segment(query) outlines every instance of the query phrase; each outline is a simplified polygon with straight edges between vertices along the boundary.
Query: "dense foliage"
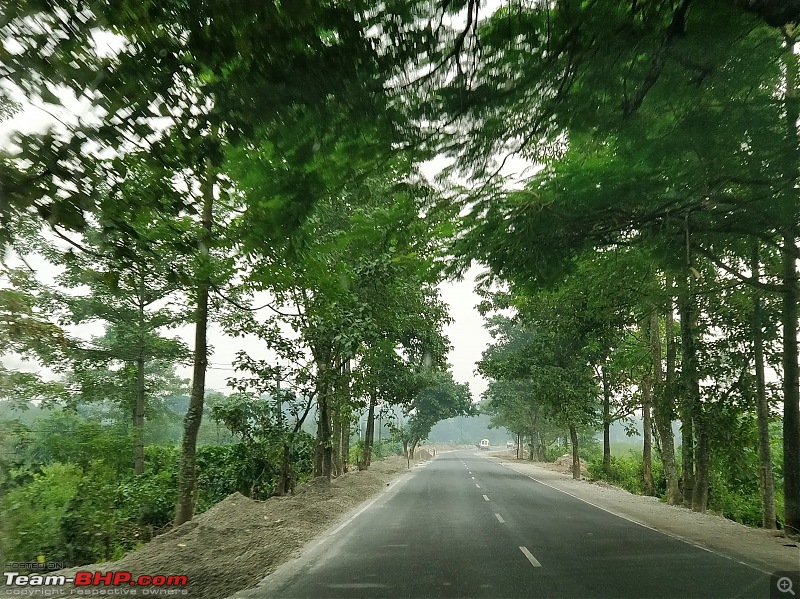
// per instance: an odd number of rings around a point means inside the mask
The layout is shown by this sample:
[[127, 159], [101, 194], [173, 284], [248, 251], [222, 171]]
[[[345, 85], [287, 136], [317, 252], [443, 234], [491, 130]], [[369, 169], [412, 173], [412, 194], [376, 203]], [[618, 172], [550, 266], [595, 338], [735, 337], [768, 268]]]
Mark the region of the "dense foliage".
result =
[[[438, 285], [477, 262], [484, 266], [481, 309], [493, 338], [477, 368], [490, 382], [479, 408], [542, 460], [570, 447], [577, 478], [580, 457], [592, 457], [591, 474], [699, 511], [714, 509], [743, 522], [800, 533], [800, 368], [798, 364], [800, 121], [799, 3], [691, 0], [576, 2], [386, 0], [215, 3], [187, 0], [145, 4], [25, 0], [5, 6], [0, 22], [0, 120], [10, 133], [0, 147], [0, 430], [5, 550], [15, 559], [87, 561], [117, 557], [171, 524], [179, 525], [234, 490], [258, 498], [287, 493], [311, 475], [330, 479], [399, 447], [412, 454], [438, 421], [477, 411], [468, 387], [449, 373], [448, 311]], [[247, 341], [231, 365], [230, 394], [209, 393], [204, 382], [219, 331]], [[610, 428], [641, 418], [641, 454], [631, 458], [611, 455]], [[390, 442], [374, 444], [375, 422], [386, 409], [401, 412]], [[178, 378], [175, 366], [192, 364], [191, 380]], [[176, 336], [186, 327], [194, 329], [191, 348]], [[526, 168], [515, 177], [508, 171], [512, 158]], [[430, 161], [449, 165], [434, 178]], [[601, 430], [600, 456], [591, 439]]]

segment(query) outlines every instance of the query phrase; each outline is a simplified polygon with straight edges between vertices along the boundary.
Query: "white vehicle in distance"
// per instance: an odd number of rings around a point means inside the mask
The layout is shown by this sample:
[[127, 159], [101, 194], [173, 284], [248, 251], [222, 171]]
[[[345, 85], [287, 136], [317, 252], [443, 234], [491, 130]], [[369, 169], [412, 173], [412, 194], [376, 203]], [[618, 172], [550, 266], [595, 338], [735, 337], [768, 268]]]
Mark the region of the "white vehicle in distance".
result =
[[489, 450], [490, 448], [490, 443], [488, 439], [482, 439], [479, 446], [481, 450]]

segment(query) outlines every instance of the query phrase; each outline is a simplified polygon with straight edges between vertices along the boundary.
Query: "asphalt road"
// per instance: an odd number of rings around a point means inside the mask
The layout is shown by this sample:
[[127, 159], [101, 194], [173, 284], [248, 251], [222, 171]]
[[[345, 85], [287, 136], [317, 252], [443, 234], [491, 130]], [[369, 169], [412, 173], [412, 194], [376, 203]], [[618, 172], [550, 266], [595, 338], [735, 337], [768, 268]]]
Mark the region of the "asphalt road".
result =
[[291, 562], [271, 576], [264, 586], [235, 595], [250, 598], [345, 598], [366, 597], [399, 598], [604, 597], [617, 599], [629, 597], [709, 598], [770, 597], [770, 575], [726, 557], [713, 553], [619, 517], [509, 469], [474, 452], [464, 451], [443, 454], [418, 468], [298, 560]]

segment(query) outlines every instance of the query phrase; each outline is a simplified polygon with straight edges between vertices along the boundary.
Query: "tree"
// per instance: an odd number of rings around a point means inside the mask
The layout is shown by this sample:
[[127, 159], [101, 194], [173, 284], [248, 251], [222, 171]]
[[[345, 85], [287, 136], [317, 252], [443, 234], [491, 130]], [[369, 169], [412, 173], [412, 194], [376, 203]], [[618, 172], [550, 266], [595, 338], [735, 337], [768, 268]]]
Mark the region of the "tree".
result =
[[[703, 398], [696, 391], [695, 344], [698, 332], [692, 330], [697, 290], [690, 281], [704, 269], [700, 256], [721, 269], [730, 268], [722, 258], [743, 237], [782, 249], [784, 270], [780, 282], [757, 286], [783, 294], [784, 356], [785, 496], [797, 497], [800, 463], [797, 365], [795, 284], [797, 141], [793, 76], [795, 63], [793, 28], [777, 28], [740, 9], [738, 4], [674, 2], [643, 10], [642, 4], [612, 3], [600, 6], [565, 3], [516, 10], [505, 6], [474, 31], [482, 54], [475, 57], [475, 67], [451, 78], [429, 113], [481, 132], [464, 145], [451, 145], [460, 155], [459, 165], [480, 176], [492, 172], [493, 151], [509, 150], [546, 164], [523, 190], [506, 191], [490, 182], [479, 187], [482, 197], [468, 196], [471, 209], [458, 252], [467, 259], [484, 259], [499, 277], [548, 285], [574, 269], [573, 258], [588, 250], [635, 244], [652, 248], [659, 267], [679, 283], [682, 341], [683, 405], [697, 407]], [[695, 428], [683, 436], [706, 454], [708, 427], [699, 411]], [[800, 512], [793, 499], [787, 502], [787, 529], [797, 530]], [[701, 484], [695, 507], [704, 510], [704, 492]], [[509, 52], [509, 41], [517, 36], [526, 41]], [[693, 408], [683, 411], [686, 419], [695, 419]], [[711, 47], [704, 32], [715, 31]], [[735, 273], [750, 285], [753, 277]], [[521, 109], [531, 118], [516, 118]]]
[[407, 421], [404, 427], [398, 429], [404, 448], [404, 453], [413, 459], [416, 447], [422, 441], [427, 438], [433, 426], [439, 421], [458, 416], [469, 416], [477, 414], [472, 400], [468, 385], [455, 382], [449, 372], [423, 370], [418, 376], [424, 381], [421, 388], [415, 395], [411, 403], [406, 409]]
[[121, 361], [133, 367], [134, 394], [124, 400], [132, 417], [134, 435], [136, 439], [134, 465], [136, 474], [144, 473], [144, 423], [147, 400], [147, 368], [154, 361], [173, 363], [188, 356], [188, 350], [180, 339], [163, 337], [160, 333], [163, 329], [176, 327], [184, 322], [184, 315], [168, 304], [176, 301], [178, 287], [176, 273], [182, 258], [164, 244], [164, 227], [148, 221], [148, 214], [128, 215], [129, 227], [137, 233], [132, 242], [113, 234], [104, 237], [99, 227], [85, 231], [83, 250], [78, 255], [71, 250], [63, 254], [54, 249], [42, 248], [54, 262], [65, 265], [65, 270], [57, 282], [70, 289], [88, 287], [88, 295], [74, 295], [69, 292], [54, 292], [48, 301], [54, 310], [67, 311], [61, 318], [74, 324], [96, 321], [107, 323], [105, 335], [73, 353], [73, 361], [90, 361], [94, 366], [112, 361]]
[[546, 461], [546, 449], [564, 435], [558, 423], [548, 415], [541, 402], [537, 401], [536, 395], [533, 391], [533, 381], [523, 379], [514, 379], [508, 380], [501, 379], [490, 381], [480, 407], [481, 413], [490, 414], [492, 426], [503, 426], [522, 439], [529, 438], [529, 460]]
[[580, 465], [578, 453], [578, 430], [595, 422], [598, 391], [579, 336], [569, 322], [570, 316], [560, 320], [547, 306], [554, 298], [540, 294], [535, 298], [520, 298], [519, 313], [514, 319], [498, 316], [493, 317], [493, 322], [498, 325], [496, 342], [486, 350], [478, 366], [479, 372], [496, 380], [524, 380], [529, 382], [530, 401], [540, 404], [544, 413], [560, 426], [569, 431], [572, 445], [574, 478], [580, 478]]

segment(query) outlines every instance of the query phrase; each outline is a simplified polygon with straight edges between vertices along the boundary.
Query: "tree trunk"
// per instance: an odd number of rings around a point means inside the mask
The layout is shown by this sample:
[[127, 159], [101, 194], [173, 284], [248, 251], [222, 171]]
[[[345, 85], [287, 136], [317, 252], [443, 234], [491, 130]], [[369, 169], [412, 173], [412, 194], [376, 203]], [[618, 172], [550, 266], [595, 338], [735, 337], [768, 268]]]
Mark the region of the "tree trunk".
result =
[[798, 303], [800, 299], [796, 262], [798, 258], [798, 250], [795, 240], [798, 233], [796, 226], [787, 228], [782, 249], [784, 268], [784, 282], [786, 289], [783, 300], [782, 313], [783, 343], [783, 385], [784, 403], [783, 426], [784, 472], [785, 529], [789, 535], [800, 535], [800, 372], [798, 368]]
[[[653, 495], [655, 492], [655, 486], [653, 483], [653, 424], [651, 421], [651, 407], [653, 388], [653, 372], [646, 372], [642, 380], [642, 438], [643, 442], [642, 449], [642, 480], [644, 483], [644, 495]], [[648, 327], [641, 325], [642, 336], [643, 338]]]
[[133, 417], [133, 426], [135, 441], [135, 457], [134, 466], [135, 474], [139, 475], [144, 473], [144, 429], [145, 395], [145, 363], [144, 358], [140, 355], [136, 361], [137, 374], [136, 393], [136, 400]]
[[334, 417], [333, 435], [334, 443], [334, 468], [337, 476], [347, 472], [347, 463], [349, 456], [349, 437], [351, 412], [349, 390], [349, 364], [348, 360], [343, 360], [336, 381], [336, 392], [335, 397], [336, 401]]
[[542, 462], [546, 462], [546, 447], [544, 439], [541, 434], [537, 430], [535, 439], [536, 439], [535, 445], [536, 449], [535, 455], [536, 461]]
[[605, 474], [609, 476], [611, 469], [610, 432], [611, 419], [610, 415], [611, 393], [610, 386], [605, 365], [604, 364], [602, 371], [603, 399], [603, 456], [602, 469]]
[[345, 473], [349, 471], [350, 443], [352, 424], [352, 410], [350, 400], [350, 395], [351, 391], [350, 386], [351, 379], [350, 376], [351, 370], [350, 359], [345, 361], [343, 369], [345, 380], [345, 388], [347, 399], [347, 407], [342, 419], [342, 440], [343, 470]]
[[[689, 258], [687, 254], [686, 284], [679, 297], [679, 306], [682, 354], [682, 374], [683, 388], [682, 409], [682, 445], [684, 492], [684, 506], [693, 507], [696, 482], [695, 477], [693, 422], [696, 418], [700, 396], [696, 357], [696, 348], [693, 323], [694, 315], [693, 275], [688, 266]], [[687, 249], [688, 247], [688, 217], [687, 219]]]
[[692, 508], [692, 498], [694, 491], [694, 448], [693, 444], [694, 432], [689, 407], [683, 404], [681, 415], [681, 472], [683, 483], [682, 494], [684, 507]]
[[[691, 269], [687, 269], [687, 291], [681, 303], [682, 372], [683, 376], [687, 417], [693, 424], [696, 446], [690, 459], [695, 469], [692, 477], [691, 496], [684, 492], [684, 505], [688, 503], [694, 511], [705, 512], [707, 503], [708, 491], [709, 446], [707, 424], [700, 400], [699, 376], [697, 362], [696, 311]], [[688, 442], [684, 441], [684, 447], [693, 443], [690, 436]]]
[[374, 418], [376, 403], [376, 393], [374, 390], [370, 392], [367, 420], [363, 446], [363, 452], [361, 468], [363, 469], [368, 468], [371, 463], [372, 447], [374, 432]]
[[522, 436], [518, 432], [517, 437], [516, 458], [518, 459], [522, 459], [523, 457]]
[[329, 402], [329, 398], [327, 392], [320, 396], [318, 403], [318, 436], [317, 443], [320, 459], [320, 465], [321, 469], [318, 475], [330, 480], [332, 476], [332, 450], [331, 427], [331, 422]]
[[783, 426], [785, 520], [785, 531], [791, 535], [800, 535], [800, 371], [798, 367], [798, 303], [800, 299], [797, 268], [798, 252], [796, 240], [800, 231], [798, 227], [798, 160], [800, 153], [797, 125], [800, 114], [798, 103], [798, 58], [795, 52], [796, 40], [796, 30], [790, 36], [787, 29], [787, 42], [783, 56], [786, 72], [785, 112], [786, 116], [788, 179], [794, 183], [788, 190], [783, 231], [782, 257], [783, 265], [783, 281], [786, 288], [783, 299], [782, 314], [783, 344], [783, 385], [784, 403]]
[[643, 381], [642, 390], [643, 439], [642, 468], [642, 472], [645, 495], [652, 496], [655, 492], [655, 487], [652, 472], [652, 434], [651, 411], [651, 400], [652, 384], [651, 375], [647, 375]]
[[664, 382], [670, 403], [674, 401], [674, 394], [676, 362], [677, 354], [674, 331], [674, 288], [672, 276], [668, 274], [666, 278], [666, 284], [667, 298], [665, 318], [666, 356], [666, 374]]
[[335, 398], [335, 404], [333, 408], [332, 429], [332, 472], [334, 476], [340, 476], [342, 473], [342, 448], [341, 444], [342, 436], [342, 430], [341, 419], [342, 407], [340, 404], [339, 388]]
[[[768, 529], [775, 529], [776, 523], [775, 488], [773, 474], [769, 430], [770, 409], [766, 392], [761, 299], [759, 289], [754, 289], [753, 294], [753, 308], [751, 324], [751, 336], [753, 347], [755, 373], [759, 460], [759, 480], [762, 499], [762, 527]], [[760, 277], [760, 262], [758, 242], [754, 242], [752, 247], [751, 264], [752, 275], [757, 281]]]
[[[660, 442], [659, 450], [666, 483], [668, 505], [675, 505], [681, 503], [681, 497], [677, 467], [675, 456], [674, 437], [672, 429], [673, 399], [668, 385], [664, 385], [662, 369], [662, 355], [660, 329], [660, 320], [657, 312], [653, 310], [650, 315], [649, 332], [652, 357], [653, 405], [653, 417]], [[668, 344], [667, 375], [674, 378], [674, 340], [668, 331], [667, 340], [672, 346], [671, 363]], [[666, 322], [668, 329], [673, 325], [671, 300], [667, 306], [668, 315]]]
[[351, 419], [351, 414], [348, 408], [348, 411], [342, 421], [341, 439], [342, 455], [343, 461], [342, 463], [343, 473], [349, 472], [350, 460], [349, 461], [350, 453]]
[[569, 425], [569, 430], [572, 448], [572, 471], [573, 479], [580, 479], [581, 474], [580, 469], [580, 463], [578, 443], [578, 435], [576, 427], [573, 425]]
[[317, 403], [318, 407], [317, 414], [317, 428], [315, 448], [314, 453], [313, 474], [314, 478], [323, 476], [323, 468], [324, 456], [323, 427], [320, 418], [320, 401], [318, 397]]
[[707, 416], [698, 410], [698, 413], [694, 423], [697, 438], [696, 455], [696, 472], [693, 496], [692, 501], [692, 510], [698, 512], [704, 513], [707, 509], [709, 485], [709, 469], [710, 455], [708, 427], [706, 420]]
[[[209, 312], [208, 308], [210, 285], [209, 276], [206, 272], [200, 278], [197, 291], [197, 306], [195, 314], [195, 347], [193, 361], [193, 376], [189, 407], [184, 419], [184, 431], [182, 443], [182, 451], [178, 476], [178, 485], [175, 527], [192, 519], [196, 496], [196, 452], [197, 438], [203, 414], [206, 370], [208, 362], [207, 329]], [[203, 182], [203, 197], [202, 230], [199, 246], [202, 266], [209, 267], [209, 256], [212, 233], [213, 203], [214, 197], [214, 174], [209, 160], [206, 159], [206, 176]]]
[[281, 464], [281, 468], [278, 482], [276, 488], [275, 494], [279, 496], [285, 495], [292, 489], [291, 462], [291, 444], [287, 440], [283, 445]]

